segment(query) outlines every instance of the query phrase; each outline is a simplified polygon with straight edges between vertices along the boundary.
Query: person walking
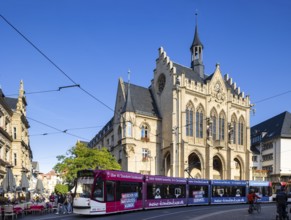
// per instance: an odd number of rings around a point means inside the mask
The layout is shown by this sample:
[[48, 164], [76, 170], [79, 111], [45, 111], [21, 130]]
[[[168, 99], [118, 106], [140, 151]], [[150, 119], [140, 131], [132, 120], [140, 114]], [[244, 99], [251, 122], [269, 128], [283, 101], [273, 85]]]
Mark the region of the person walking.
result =
[[66, 214], [68, 210], [67, 209], [68, 204], [67, 195], [65, 194], [64, 193], [63, 198], [62, 213], [65, 214]]
[[70, 193], [69, 191], [66, 198], [67, 200], [67, 210], [68, 214], [72, 213], [72, 205], [73, 199], [71, 191]]
[[280, 191], [278, 191], [276, 195], [276, 199], [277, 211], [279, 219], [285, 219], [287, 216], [287, 210], [286, 212], [288, 198], [287, 194], [286, 194], [284, 186], [282, 186]]
[[57, 210], [56, 214], [62, 213], [63, 209], [64, 198], [62, 194], [62, 193], [59, 192], [57, 193], [58, 199], [57, 198], [58, 203]]

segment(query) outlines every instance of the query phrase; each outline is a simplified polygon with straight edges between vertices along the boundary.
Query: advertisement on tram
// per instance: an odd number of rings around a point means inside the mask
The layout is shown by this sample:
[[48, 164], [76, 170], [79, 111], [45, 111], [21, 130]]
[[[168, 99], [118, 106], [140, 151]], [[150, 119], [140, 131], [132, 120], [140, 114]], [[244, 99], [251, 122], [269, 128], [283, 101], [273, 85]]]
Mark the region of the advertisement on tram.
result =
[[247, 181], [233, 180], [211, 180], [211, 194], [212, 192], [211, 199], [211, 204], [225, 204], [242, 203], [246, 203], [246, 197]]
[[186, 206], [186, 189], [187, 179], [183, 178], [176, 178], [172, 177], [160, 176], [145, 175], [145, 201], [144, 208], [149, 209], [165, 207], [174, 206]]

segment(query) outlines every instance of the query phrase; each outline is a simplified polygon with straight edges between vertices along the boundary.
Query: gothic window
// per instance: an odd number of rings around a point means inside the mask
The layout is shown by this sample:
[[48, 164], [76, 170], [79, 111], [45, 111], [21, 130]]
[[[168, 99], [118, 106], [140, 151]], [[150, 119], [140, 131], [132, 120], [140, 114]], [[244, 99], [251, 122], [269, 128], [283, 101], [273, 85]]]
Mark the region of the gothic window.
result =
[[238, 143], [239, 145], [243, 145], [244, 130], [244, 124], [242, 119], [241, 119], [238, 124]]
[[211, 126], [212, 126], [211, 128], [213, 140], [217, 140], [217, 117], [215, 111], [212, 111], [211, 115], [211, 119], [212, 123]]
[[223, 140], [221, 141], [225, 140], [225, 118], [224, 114], [221, 114], [219, 117], [219, 140]]
[[233, 133], [232, 134], [233, 144], [236, 144], [237, 142], [237, 123], [235, 118], [233, 116], [232, 119], [232, 123], [231, 121], [233, 129], [232, 130]]
[[157, 84], [158, 88], [158, 91], [161, 93], [163, 90], [165, 86], [166, 78], [164, 74], [161, 74], [158, 79], [158, 86]]
[[203, 112], [202, 108], [199, 108], [196, 113], [196, 137], [199, 138], [203, 138]]
[[186, 136], [193, 136], [193, 111], [192, 106], [188, 106], [186, 110]]

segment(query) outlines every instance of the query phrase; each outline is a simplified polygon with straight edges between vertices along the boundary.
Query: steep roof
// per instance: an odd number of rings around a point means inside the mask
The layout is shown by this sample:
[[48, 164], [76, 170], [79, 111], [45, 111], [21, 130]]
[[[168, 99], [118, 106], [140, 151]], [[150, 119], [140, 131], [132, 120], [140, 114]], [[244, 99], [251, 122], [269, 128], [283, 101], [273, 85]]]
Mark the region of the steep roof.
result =
[[16, 110], [17, 106], [18, 99], [16, 98], [4, 97], [5, 101], [12, 110]]
[[130, 87], [131, 87], [129, 83], [127, 85], [127, 94], [125, 104], [123, 108], [123, 111], [121, 112], [135, 112], [135, 109], [132, 102], [131, 98], [131, 94]]
[[291, 114], [286, 111], [282, 113], [267, 120], [256, 125], [251, 128], [251, 137], [254, 137], [263, 132], [266, 132], [264, 136], [263, 137], [262, 141], [265, 141], [269, 139], [280, 137], [291, 138]]
[[203, 83], [205, 81], [198, 75], [200, 74], [195, 73], [193, 69], [188, 67], [183, 66], [179, 64], [173, 62], [173, 65], [176, 69], [177, 74], [180, 75], [181, 73], [185, 73], [185, 76], [188, 78], [197, 82], [199, 82]]
[[[130, 84], [131, 103], [132, 107], [130, 108], [133, 108], [135, 113], [141, 114], [144, 115], [159, 117], [158, 109], [157, 108], [152, 95], [150, 89], [139, 86], [132, 84]], [[124, 83], [126, 94], [127, 97], [128, 87], [128, 83]]]

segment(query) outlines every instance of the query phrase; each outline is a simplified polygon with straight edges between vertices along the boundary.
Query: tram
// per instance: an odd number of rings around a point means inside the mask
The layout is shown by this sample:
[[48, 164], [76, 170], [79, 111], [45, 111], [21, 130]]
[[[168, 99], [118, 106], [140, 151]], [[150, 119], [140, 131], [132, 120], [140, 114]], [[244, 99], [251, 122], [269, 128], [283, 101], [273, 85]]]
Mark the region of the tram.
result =
[[249, 187], [250, 191], [252, 188], [255, 192], [255, 193], [261, 198], [257, 200], [260, 202], [269, 202], [273, 201], [272, 188], [272, 182], [266, 181], [248, 181], [249, 183]]
[[249, 187], [264, 187], [266, 183], [237, 180], [218, 180], [196, 179], [181, 178], [152, 175], [145, 175], [131, 172], [108, 170], [82, 170], [77, 173], [76, 187], [75, 185], [73, 205], [73, 213], [83, 215], [103, 215], [107, 214], [139, 210], [152, 209], [171, 207], [201, 205], [227, 204], [242, 203], [246, 203]]

